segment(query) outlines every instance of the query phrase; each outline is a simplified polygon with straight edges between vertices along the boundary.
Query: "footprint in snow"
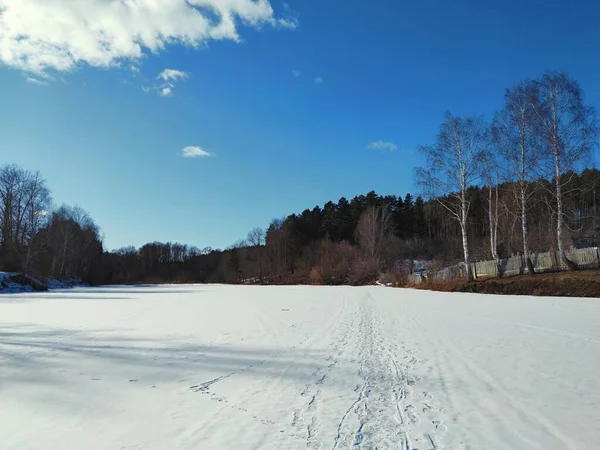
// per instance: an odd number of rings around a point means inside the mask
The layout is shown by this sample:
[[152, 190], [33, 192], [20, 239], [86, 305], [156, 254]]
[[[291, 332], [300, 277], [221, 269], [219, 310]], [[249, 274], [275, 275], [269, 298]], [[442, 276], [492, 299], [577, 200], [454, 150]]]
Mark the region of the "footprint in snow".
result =
[[432, 421], [432, 423], [436, 428], [438, 430], [442, 432], [448, 431], [447, 430], [447, 426], [441, 421]]

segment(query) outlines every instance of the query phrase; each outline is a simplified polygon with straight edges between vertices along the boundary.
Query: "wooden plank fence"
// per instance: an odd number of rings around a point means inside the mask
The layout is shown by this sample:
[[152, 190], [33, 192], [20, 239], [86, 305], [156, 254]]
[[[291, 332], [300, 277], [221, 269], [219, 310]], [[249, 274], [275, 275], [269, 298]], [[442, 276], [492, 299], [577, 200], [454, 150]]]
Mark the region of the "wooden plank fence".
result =
[[[519, 275], [527, 273], [526, 259], [521, 255], [516, 255], [505, 259], [475, 262], [470, 264], [472, 272], [476, 279], [482, 279], [502, 276], [507, 277]], [[422, 275], [409, 275], [409, 284], [419, 284], [425, 281], [445, 281], [466, 278], [464, 263], [436, 271], [429, 271]], [[595, 269], [600, 268], [600, 255], [598, 246], [581, 249], [571, 249], [565, 251], [565, 256], [582, 269]], [[544, 253], [532, 253], [530, 257], [536, 272], [555, 272], [568, 270], [567, 266], [559, 259], [558, 252], [546, 252]]]

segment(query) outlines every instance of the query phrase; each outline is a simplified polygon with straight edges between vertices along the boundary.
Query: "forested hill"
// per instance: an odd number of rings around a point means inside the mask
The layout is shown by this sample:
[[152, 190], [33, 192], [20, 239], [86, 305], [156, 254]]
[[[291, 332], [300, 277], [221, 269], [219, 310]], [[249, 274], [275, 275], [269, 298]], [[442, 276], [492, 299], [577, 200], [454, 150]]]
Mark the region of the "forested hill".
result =
[[[50, 192], [41, 175], [13, 166], [0, 168], [0, 198], [3, 206], [0, 212], [0, 270], [28, 272], [38, 277], [79, 278], [97, 284], [151, 282], [221, 282], [236, 283], [245, 280], [276, 282], [284, 278], [299, 282], [330, 283], [359, 283], [390, 267], [393, 261], [401, 259], [428, 259], [444, 264], [460, 260], [462, 249], [460, 226], [436, 199], [425, 201], [419, 196], [378, 195], [375, 191], [349, 199], [344, 198], [280, 219], [276, 219], [264, 229], [259, 228], [249, 231], [247, 238], [223, 251], [171, 243], [149, 243], [138, 249], [131, 247], [109, 252], [103, 250], [100, 229], [83, 209], [63, 206], [52, 211]], [[595, 235], [600, 220], [600, 170], [586, 169], [580, 174], [568, 173], [570, 190], [565, 194], [564, 209], [568, 230], [565, 236], [567, 246], [572, 236]], [[539, 180], [532, 188], [529, 222], [531, 249], [541, 251], [554, 248], [551, 181]], [[492, 206], [498, 210], [498, 251], [502, 255], [519, 252], [521, 247], [514, 183], [498, 184], [498, 198]], [[488, 207], [488, 187], [472, 186], [468, 193], [470, 201], [469, 222], [470, 247], [475, 259], [490, 258]]]

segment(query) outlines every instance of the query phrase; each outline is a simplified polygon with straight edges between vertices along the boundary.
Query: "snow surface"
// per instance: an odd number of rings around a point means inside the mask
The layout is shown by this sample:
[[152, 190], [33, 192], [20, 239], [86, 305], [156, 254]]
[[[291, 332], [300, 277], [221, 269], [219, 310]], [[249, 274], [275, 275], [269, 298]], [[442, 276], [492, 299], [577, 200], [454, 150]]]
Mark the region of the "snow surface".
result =
[[116, 287], [0, 296], [0, 449], [243, 449], [514, 449], [600, 449], [600, 300], [512, 297], [449, 294], [375, 287], [362, 288], [219, 286]]

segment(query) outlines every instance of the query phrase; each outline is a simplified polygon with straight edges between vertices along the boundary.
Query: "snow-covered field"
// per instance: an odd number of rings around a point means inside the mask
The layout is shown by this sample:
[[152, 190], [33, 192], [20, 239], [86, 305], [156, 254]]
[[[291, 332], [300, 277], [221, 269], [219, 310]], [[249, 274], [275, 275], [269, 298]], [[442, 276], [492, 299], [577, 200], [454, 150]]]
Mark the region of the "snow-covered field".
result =
[[457, 295], [383, 288], [271, 287], [203, 286], [120, 287], [0, 296], [0, 449], [157, 449], [393, 449], [412, 450], [439, 449], [600, 449], [600, 300]]

